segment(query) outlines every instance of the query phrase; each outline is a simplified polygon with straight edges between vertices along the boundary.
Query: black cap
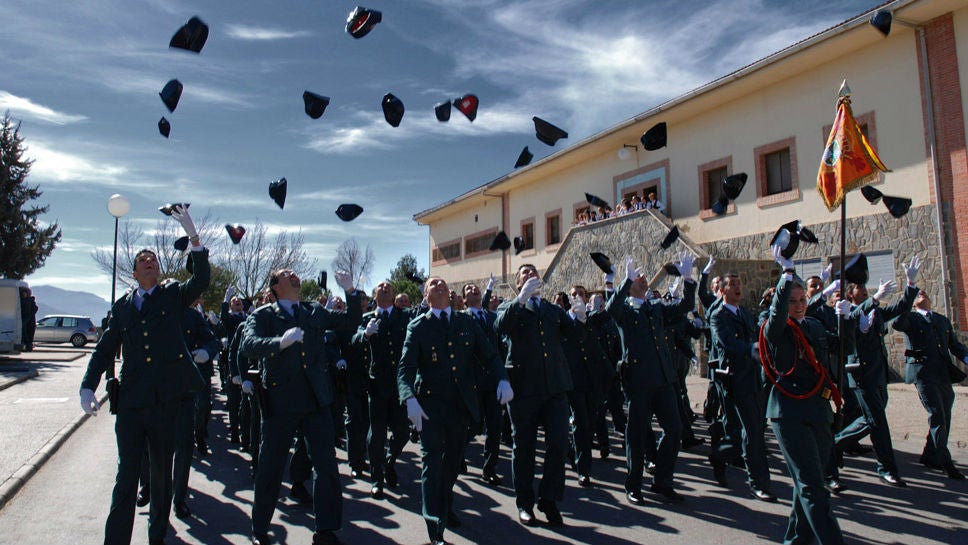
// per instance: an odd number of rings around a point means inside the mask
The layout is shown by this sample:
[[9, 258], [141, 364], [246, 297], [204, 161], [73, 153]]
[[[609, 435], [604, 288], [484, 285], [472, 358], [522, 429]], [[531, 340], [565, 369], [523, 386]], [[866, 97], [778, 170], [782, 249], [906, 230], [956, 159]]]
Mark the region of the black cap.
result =
[[434, 107], [435, 115], [438, 121], [442, 122], [446, 122], [450, 119], [451, 109], [451, 101], [446, 101], [436, 104]]
[[226, 224], [225, 228], [230, 238], [234, 244], [239, 244], [242, 238], [246, 231], [244, 227], [240, 225], [236, 225]]
[[892, 24], [892, 15], [891, 10], [878, 10], [873, 17], [868, 22], [885, 36], [889, 35]]
[[730, 200], [736, 200], [745, 186], [749, 176], [744, 172], [741, 172], [725, 177], [722, 182], [722, 193]]
[[406, 278], [411, 281], [419, 285], [423, 284], [425, 280], [416, 273], [412, 271], [408, 271], [406, 274]]
[[679, 231], [678, 226], [674, 225], [669, 232], [664, 238], [660, 244], [662, 249], [668, 249], [679, 237]]
[[323, 292], [327, 291], [327, 271], [321, 270], [318, 277], [317, 282], [319, 286]]
[[533, 154], [529, 150], [528, 146], [525, 146], [519, 155], [518, 159], [515, 163], [514, 168], [518, 168], [529, 164], [533, 158]]
[[187, 250], [189, 242], [189, 236], [182, 236], [173, 243], [173, 247], [177, 250], [181, 252], [185, 252]]
[[588, 203], [593, 206], [600, 207], [609, 207], [610, 205], [603, 199], [595, 195], [590, 194], [585, 191], [585, 198]]
[[664, 271], [671, 276], [680, 277], [681, 274], [678, 268], [675, 264], [671, 262], [667, 262], [663, 267]]
[[[865, 254], [861, 253], [850, 257], [844, 267], [844, 276], [847, 282], [865, 286], [869, 280], [869, 273], [867, 260]], [[833, 278], [839, 278], [840, 274], [840, 270], [835, 268]]]
[[177, 106], [183, 90], [183, 85], [176, 79], [172, 79], [167, 83], [159, 94], [163, 102], [170, 112], [174, 112]]
[[283, 210], [287, 192], [287, 181], [285, 177], [278, 180], [271, 181], [268, 189], [269, 195], [276, 204]]
[[875, 187], [868, 185], [861, 187], [861, 192], [866, 200], [871, 204], [877, 204], [883, 196], [883, 193]]
[[330, 102], [330, 98], [306, 90], [303, 94], [304, 105], [305, 113], [313, 119], [317, 119], [322, 116]]
[[493, 240], [489, 248], [492, 251], [499, 250], [504, 251], [508, 250], [511, 246], [511, 242], [508, 236], [504, 231], [499, 231]]
[[513, 239], [513, 245], [515, 249], [515, 255], [520, 254], [525, 248], [525, 243], [523, 237], [518, 236]]
[[896, 218], [900, 218], [907, 214], [913, 203], [912, 199], [908, 198], [890, 196], [884, 195], [883, 197], [883, 201], [891, 215]]
[[556, 126], [538, 117], [533, 117], [534, 125], [535, 123], [536, 136], [540, 141], [550, 146], [554, 146], [559, 139], [568, 137], [568, 133]]
[[361, 214], [364, 210], [362, 207], [356, 204], [340, 204], [336, 211], [336, 215], [342, 220], [348, 222], [353, 220]]
[[667, 143], [667, 126], [665, 122], [660, 122], [649, 129], [641, 136], [640, 140], [645, 150], [654, 151], [665, 147]]
[[603, 272], [608, 273], [614, 273], [614, 268], [609, 258], [605, 254], [598, 252], [593, 252], [589, 254], [593, 261]]
[[777, 245], [781, 247], [781, 255], [787, 259], [791, 259], [797, 250], [801, 241], [809, 243], [817, 243], [819, 239], [808, 229], [803, 227], [800, 220], [795, 220], [782, 225], [776, 232], [770, 242], [770, 246]]
[[243, 308], [247, 313], [249, 309], [253, 307], [253, 303], [251, 299], [247, 298], [242, 298], [241, 300], [242, 302]]
[[162, 213], [167, 216], [171, 216], [172, 212], [176, 206], [180, 206], [184, 209], [190, 208], [190, 203], [168, 203], [158, 209]]
[[158, 123], [158, 127], [160, 134], [167, 138], [170, 136], [171, 126], [168, 120], [163, 116]]
[[382, 21], [382, 13], [375, 10], [371, 10], [361, 6], [357, 6], [349, 15], [347, 21], [345, 29], [351, 36], [357, 39], [364, 37], [372, 30], [373, 26]]
[[472, 122], [475, 120], [479, 104], [479, 100], [477, 96], [473, 94], [466, 94], [456, 99], [455, 99], [453, 103], [456, 108], [462, 113]]
[[713, 212], [717, 215], [723, 215], [728, 211], [729, 200], [726, 195], [721, 194], [717, 201], [712, 204], [711, 208]]
[[177, 48], [199, 53], [204, 46], [207, 40], [209, 32], [209, 27], [202, 21], [197, 16], [193, 16], [187, 23], [178, 29], [171, 39], [169, 46], [172, 48]]
[[400, 124], [404, 115], [405, 109], [402, 101], [391, 93], [387, 93], [383, 98], [382, 103], [383, 110], [386, 121], [393, 127], [398, 127]]

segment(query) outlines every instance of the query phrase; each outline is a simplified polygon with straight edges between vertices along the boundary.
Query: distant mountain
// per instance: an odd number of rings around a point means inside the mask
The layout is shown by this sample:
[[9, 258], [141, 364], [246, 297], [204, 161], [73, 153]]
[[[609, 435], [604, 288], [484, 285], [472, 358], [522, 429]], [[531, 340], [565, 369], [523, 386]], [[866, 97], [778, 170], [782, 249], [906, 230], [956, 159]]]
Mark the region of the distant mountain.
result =
[[52, 286], [40, 285], [31, 287], [32, 292], [36, 299], [39, 310], [37, 315], [38, 319], [46, 315], [64, 314], [90, 316], [95, 325], [100, 325], [100, 321], [107, 313], [110, 307], [109, 302], [98, 296], [87, 292], [66, 290]]

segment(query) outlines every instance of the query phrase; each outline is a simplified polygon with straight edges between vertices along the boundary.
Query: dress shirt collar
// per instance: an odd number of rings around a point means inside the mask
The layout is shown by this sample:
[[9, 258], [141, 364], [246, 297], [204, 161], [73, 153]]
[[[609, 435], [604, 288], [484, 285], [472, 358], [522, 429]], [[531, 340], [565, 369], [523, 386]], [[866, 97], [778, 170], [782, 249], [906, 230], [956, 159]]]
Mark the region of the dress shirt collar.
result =
[[447, 319], [450, 320], [451, 316], [450, 315], [450, 308], [448, 307], [449, 308], [439, 309], [431, 309], [435, 317], [439, 319], [440, 318], [440, 314], [442, 313], [446, 314]]
[[739, 308], [736, 306], [724, 302], [723, 301], [722, 306], [730, 310], [734, 315], [738, 315]]

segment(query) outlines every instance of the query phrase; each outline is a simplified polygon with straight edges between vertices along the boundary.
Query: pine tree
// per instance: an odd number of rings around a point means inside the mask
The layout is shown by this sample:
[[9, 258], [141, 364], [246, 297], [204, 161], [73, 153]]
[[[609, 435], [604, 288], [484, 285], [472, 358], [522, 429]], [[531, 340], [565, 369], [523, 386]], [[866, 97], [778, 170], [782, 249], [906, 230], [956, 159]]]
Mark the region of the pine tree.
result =
[[39, 216], [47, 212], [50, 206], [24, 208], [30, 201], [37, 199], [42, 195], [37, 186], [31, 187], [26, 182], [33, 161], [22, 158], [25, 150], [23, 137], [19, 134], [20, 124], [13, 121], [7, 111], [0, 120], [0, 277], [21, 279], [41, 267], [61, 239], [61, 231], [56, 223], [43, 228], [38, 220]]

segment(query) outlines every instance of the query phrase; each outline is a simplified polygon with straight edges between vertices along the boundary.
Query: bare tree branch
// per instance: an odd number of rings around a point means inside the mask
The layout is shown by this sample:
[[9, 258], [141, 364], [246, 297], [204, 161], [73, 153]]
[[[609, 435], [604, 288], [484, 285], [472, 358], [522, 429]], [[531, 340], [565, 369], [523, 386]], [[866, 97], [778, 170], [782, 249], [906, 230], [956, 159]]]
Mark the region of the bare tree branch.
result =
[[336, 256], [331, 263], [331, 265], [334, 271], [342, 270], [350, 273], [356, 284], [357, 288], [364, 290], [369, 283], [369, 277], [373, 270], [375, 258], [371, 247], [368, 244], [365, 248], [361, 248], [355, 238], [350, 238], [342, 243], [337, 249]]

